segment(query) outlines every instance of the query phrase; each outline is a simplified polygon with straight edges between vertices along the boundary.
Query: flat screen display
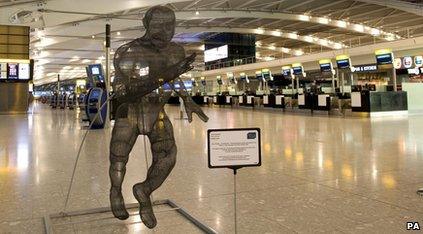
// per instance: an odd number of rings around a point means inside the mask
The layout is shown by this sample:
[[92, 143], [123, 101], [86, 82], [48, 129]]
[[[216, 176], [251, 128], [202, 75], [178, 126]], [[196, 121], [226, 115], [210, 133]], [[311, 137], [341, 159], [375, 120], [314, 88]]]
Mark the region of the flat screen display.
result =
[[7, 75], [8, 79], [18, 79], [19, 76], [18, 71], [18, 63], [8, 63], [7, 66]]
[[218, 86], [219, 85], [223, 85], [223, 83], [221, 79], [217, 79]]
[[332, 67], [330, 63], [326, 63], [324, 64], [320, 64], [320, 68], [321, 72], [331, 72], [332, 68]]
[[341, 59], [343, 60], [339, 60], [335, 61], [337, 62], [337, 65], [338, 69], [346, 69], [350, 68], [350, 60], [348, 59]]
[[204, 86], [206, 86], [206, 80], [201, 80], [201, 84]]
[[289, 69], [284, 69], [286, 70], [282, 70], [283, 77], [284, 76], [291, 76], [291, 70]]
[[94, 65], [89, 65], [89, 70], [91, 74], [91, 76], [102, 75], [100, 76], [104, 75], [102, 73], [102, 65], [100, 64], [92, 64]]
[[265, 71], [267, 72], [262, 72], [262, 74], [263, 78], [267, 80], [271, 79], [271, 76], [270, 71]]
[[221, 59], [227, 58], [228, 56], [228, 45], [223, 45], [225, 46], [222, 46], [207, 50], [204, 51], [204, 62], [209, 62]]
[[293, 71], [294, 75], [302, 75], [303, 72], [303, 68], [301, 67], [293, 67]]
[[24, 64], [22, 63], [18, 65], [19, 70], [18, 72], [20, 81], [21, 80], [29, 80], [30, 78], [30, 64]]
[[393, 62], [393, 58], [392, 53], [388, 53], [390, 54], [386, 54], [376, 55], [377, 64], [380, 65], [392, 64]]

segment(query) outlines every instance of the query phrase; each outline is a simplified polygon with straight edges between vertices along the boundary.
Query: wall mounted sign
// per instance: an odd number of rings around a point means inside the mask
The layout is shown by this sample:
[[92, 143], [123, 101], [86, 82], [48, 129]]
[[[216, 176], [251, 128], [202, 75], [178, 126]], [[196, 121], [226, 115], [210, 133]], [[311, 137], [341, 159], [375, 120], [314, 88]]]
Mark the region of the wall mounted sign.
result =
[[409, 56], [407, 56], [403, 58], [403, 65], [405, 69], [408, 69], [412, 67], [413, 65], [413, 58]]
[[352, 69], [353, 72], [368, 72], [377, 71], [378, 69], [376, 64], [371, 64], [369, 65], [364, 65], [354, 66]]
[[414, 63], [416, 67], [422, 67], [423, 63], [423, 56], [415, 56], [414, 59]]
[[402, 65], [402, 59], [400, 58], [396, 58], [395, 57], [394, 62], [393, 64], [395, 69], [401, 69]]

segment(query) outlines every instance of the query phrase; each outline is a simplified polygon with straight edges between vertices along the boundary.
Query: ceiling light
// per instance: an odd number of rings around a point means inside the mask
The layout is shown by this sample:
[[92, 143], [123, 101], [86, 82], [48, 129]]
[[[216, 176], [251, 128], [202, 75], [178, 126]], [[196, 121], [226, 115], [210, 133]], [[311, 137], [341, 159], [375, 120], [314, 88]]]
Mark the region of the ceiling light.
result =
[[74, 62], [79, 61], [80, 58], [77, 56], [73, 56], [72, 59], [69, 60], [69, 62]]
[[328, 24], [329, 23], [329, 19], [324, 17], [320, 17], [319, 19], [318, 17], [318, 22], [322, 24]]
[[95, 37], [95, 35], [90, 36], [94, 39]]
[[118, 31], [117, 34], [119, 37], [121, 34], [121, 32]]
[[255, 30], [256, 34], [264, 34], [265, 30], [261, 28], [258, 28]]
[[310, 19], [311, 17], [307, 15], [300, 15], [298, 16], [300, 21], [310, 21]]
[[198, 15], [200, 14], [199, 11], [196, 11], [195, 14]]

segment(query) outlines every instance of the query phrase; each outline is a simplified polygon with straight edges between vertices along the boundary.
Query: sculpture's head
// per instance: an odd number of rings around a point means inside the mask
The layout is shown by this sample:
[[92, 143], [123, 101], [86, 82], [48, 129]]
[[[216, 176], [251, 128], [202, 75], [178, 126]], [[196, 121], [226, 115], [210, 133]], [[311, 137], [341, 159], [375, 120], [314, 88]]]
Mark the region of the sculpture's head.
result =
[[173, 37], [175, 32], [176, 19], [175, 14], [171, 9], [163, 6], [154, 6], [147, 11], [143, 19], [143, 24], [146, 30], [146, 37], [151, 40], [154, 45], [160, 48], [163, 48], [167, 46]]

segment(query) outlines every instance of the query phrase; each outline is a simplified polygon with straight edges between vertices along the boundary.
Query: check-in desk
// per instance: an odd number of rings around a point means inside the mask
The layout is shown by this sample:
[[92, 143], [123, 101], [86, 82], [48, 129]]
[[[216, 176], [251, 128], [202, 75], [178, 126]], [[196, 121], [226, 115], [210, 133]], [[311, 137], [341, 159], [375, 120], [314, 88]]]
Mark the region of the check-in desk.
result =
[[275, 95], [274, 102], [275, 100], [274, 106], [272, 107], [277, 108], [285, 108], [285, 100], [284, 95]]
[[250, 95], [241, 95], [243, 96], [239, 96], [239, 102], [240, 106], [249, 107], [253, 107], [254, 105], [254, 97], [256, 96]]
[[331, 98], [329, 94], [320, 94], [318, 95], [317, 96], [317, 105], [316, 110], [326, 111], [330, 111], [331, 107]]
[[244, 104], [245, 100], [244, 102], [245, 96], [244, 95], [240, 95], [239, 97], [238, 95], [238, 103], [240, 106], [244, 106]]
[[268, 107], [273, 108], [275, 104], [275, 95], [271, 94], [269, 95], [263, 95], [262, 98], [262, 102], [264, 107]]
[[401, 91], [393, 92], [395, 91], [378, 92], [374, 92], [365, 90], [367, 91], [353, 92], [351, 94], [351, 108], [353, 112], [378, 112], [401, 111], [407, 111], [408, 109], [407, 92]]
[[198, 105], [200, 105], [204, 104], [204, 97], [199, 95], [194, 95], [196, 96], [192, 96], [192, 100]]
[[307, 93], [305, 94], [299, 94], [298, 97], [298, 108], [301, 109], [314, 109], [314, 106], [316, 106], [315, 102], [317, 102], [313, 96], [313, 95]]
[[226, 105], [226, 97], [228, 96], [224, 95], [218, 95], [217, 97], [216, 95], [216, 100], [215, 104], [222, 106], [222, 105]]
[[204, 105], [208, 105], [209, 103], [209, 96], [203, 96], [203, 103]]

